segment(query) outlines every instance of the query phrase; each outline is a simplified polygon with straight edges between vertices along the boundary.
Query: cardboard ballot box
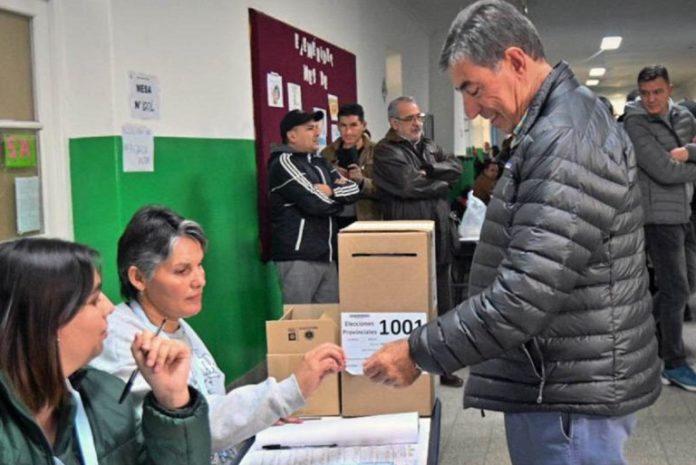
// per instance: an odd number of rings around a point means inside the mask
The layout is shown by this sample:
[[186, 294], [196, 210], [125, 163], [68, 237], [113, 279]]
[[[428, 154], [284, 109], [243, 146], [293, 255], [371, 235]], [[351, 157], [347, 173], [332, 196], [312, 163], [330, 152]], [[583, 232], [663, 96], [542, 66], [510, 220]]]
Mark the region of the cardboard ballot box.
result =
[[[304, 353], [325, 342], [339, 343], [339, 320], [337, 304], [315, 305], [284, 305], [284, 314], [280, 320], [266, 322], [267, 348], [267, 367], [269, 375], [281, 380], [292, 374], [302, 358]], [[308, 401], [306, 406], [293, 414], [298, 416], [307, 415], [319, 415], [323, 416], [340, 415], [339, 378], [337, 374], [326, 375], [318, 389]]]
[[[385, 319], [371, 318], [379, 323], [373, 329], [374, 337], [397, 339], [407, 337], [415, 325], [396, 324], [396, 314], [413, 312], [422, 314], [426, 321], [436, 316], [437, 309], [435, 263], [435, 238], [433, 221], [383, 221], [379, 222], [356, 222], [339, 232], [339, 268], [340, 310], [342, 314], [352, 313], [385, 314]], [[422, 375], [410, 388], [398, 389], [373, 383], [363, 376], [343, 373], [341, 377], [342, 416], [355, 416], [418, 411], [421, 416], [430, 416], [434, 401], [434, 383], [431, 375]]]
[[339, 247], [339, 299], [341, 311], [426, 311], [435, 317], [437, 305], [434, 221], [364, 221], [354, 223], [340, 231], [338, 239]]

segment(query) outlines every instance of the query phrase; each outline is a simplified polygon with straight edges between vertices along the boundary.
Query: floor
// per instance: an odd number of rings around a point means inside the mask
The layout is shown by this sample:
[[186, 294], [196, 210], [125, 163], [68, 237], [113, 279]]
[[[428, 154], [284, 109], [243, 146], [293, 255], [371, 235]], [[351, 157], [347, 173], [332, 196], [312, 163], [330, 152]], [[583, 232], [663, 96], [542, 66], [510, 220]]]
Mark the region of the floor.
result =
[[[696, 393], [690, 392], [671, 386], [665, 386], [658, 401], [652, 406], [639, 412], [637, 429], [627, 444], [626, 456], [630, 465], [696, 465]], [[502, 414], [487, 411], [483, 419], [479, 411], [471, 409], [462, 410], [462, 389], [437, 386], [437, 392], [442, 404], [440, 465], [510, 465], [505, 438]], [[684, 335], [692, 366], [696, 366], [696, 322], [685, 323]], [[463, 377], [467, 377], [467, 369], [457, 373]]]

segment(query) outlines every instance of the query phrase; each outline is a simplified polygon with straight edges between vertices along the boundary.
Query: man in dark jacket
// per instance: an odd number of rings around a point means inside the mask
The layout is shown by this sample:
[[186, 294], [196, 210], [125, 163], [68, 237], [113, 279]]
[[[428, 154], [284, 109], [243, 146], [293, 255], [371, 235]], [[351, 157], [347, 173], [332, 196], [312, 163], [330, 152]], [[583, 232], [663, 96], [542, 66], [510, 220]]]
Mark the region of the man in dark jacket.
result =
[[365, 362], [365, 374], [375, 381], [400, 386], [412, 383], [422, 370], [439, 374], [470, 365], [464, 406], [504, 411], [508, 445], [512, 463], [541, 465], [574, 463], [625, 464], [622, 447], [634, 428], [636, 411], [653, 403], [660, 393], [660, 365], [654, 333], [646, 266], [637, 163], [629, 140], [593, 93], [579, 84], [566, 63], [549, 66], [536, 29], [513, 5], [501, 0], [480, 0], [462, 11], [451, 27], [440, 62], [462, 95], [468, 119], [480, 115], [513, 137], [510, 154], [492, 196], [470, 272], [470, 298], [437, 320], [416, 329], [408, 339], [388, 344]]
[[693, 252], [696, 240], [690, 218], [692, 214], [691, 205], [696, 177], [696, 146], [693, 142], [696, 135], [696, 120], [687, 109], [673, 103], [670, 97], [672, 89], [667, 70], [662, 65], [644, 67], [637, 77], [641, 100], [626, 105], [624, 127], [634, 144], [639, 168], [639, 175], [645, 218], [645, 234], [648, 251], [653, 264], [658, 291], [655, 297], [654, 314], [659, 327], [660, 354], [664, 362], [663, 380], [690, 391], [696, 391], [696, 373], [687, 363], [682, 334], [684, 310], [690, 293], [687, 269], [688, 254]]
[[[423, 136], [423, 122], [425, 117], [412, 97], [402, 96], [392, 101], [388, 108], [388, 117], [391, 128], [374, 149], [374, 180], [381, 198], [383, 218], [387, 220], [431, 220], [435, 221], [436, 245], [437, 306], [439, 315], [452, 308], [450, 268], [453, 256], [453, 225], [450, 218], [450, 207], [447, 197], [450, 190], [459, 179], [462, 169], [460, 162], [451, 154], [447, 154], [433, 141]], [[459, 377], [448, 373], [441, 376], [441, 384], [458, 387], [464, 383]]]
[[318, 154], [319, 122], [324, 117], [322, 112], [309, 113], [293, 110], [286, 114], [280, 125], [281, 138], [284, 144], [273, 147], [269, 164], [269, 181], [272, 227], [272, 258], [276, 264], [283, 291], [283, 299], [285, 304], [333, 303], [338, 302], [338, 279], [335, 261], [336, 249], [336, 222], [334, 216], [342, 210], [343, 205], [354, 202], [360, 197], [360, 191], [358, 185], [342, 176], [325, 160]]

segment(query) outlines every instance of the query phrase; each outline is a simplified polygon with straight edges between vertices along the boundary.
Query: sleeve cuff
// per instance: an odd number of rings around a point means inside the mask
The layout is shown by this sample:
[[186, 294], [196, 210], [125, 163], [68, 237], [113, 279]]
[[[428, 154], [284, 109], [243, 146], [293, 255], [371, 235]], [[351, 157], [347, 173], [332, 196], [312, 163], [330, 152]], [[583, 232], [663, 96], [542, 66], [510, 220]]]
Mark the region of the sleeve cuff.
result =
[[189, 385], [188, 387], [190, 398], [188, 403], [182, 407], [177, 409], [169, 409], [161, 405], [157, 400], [152, 391], [147, 394], [145, 398], [145, 403], [151, 406], [156, 411], [166, 416], [174, 418], [185, 418], [191, 416], [194, 411], [200, 406], [201, 402], [204, 402], [203, 397], [196, 389]]
[[689, 144], [684, 145], [688, 152], [688, 161], [691, 162], [696, 162], [696, 144], [692, 143], [687, 143]]

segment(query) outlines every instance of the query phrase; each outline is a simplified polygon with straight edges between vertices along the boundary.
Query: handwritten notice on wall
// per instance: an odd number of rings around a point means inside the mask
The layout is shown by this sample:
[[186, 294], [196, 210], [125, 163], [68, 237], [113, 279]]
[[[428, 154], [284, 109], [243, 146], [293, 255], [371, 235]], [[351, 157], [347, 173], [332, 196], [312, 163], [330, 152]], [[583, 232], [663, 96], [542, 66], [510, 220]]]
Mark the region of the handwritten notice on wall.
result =
[[15, 201], [17, 225], [17, 233], [22, 234], [33, 231], [41, 231], [41, 225], [39, 179], [37, 175], [31, 177], [21, 177], [15, 178]]
[[129, 100], [131, 117], [138, 119], [160, 119], [160, 90], [158, 80], [155, 76], [131, 72], [129, 74], [130, 93]]
[[123, 155], [123, 172], [154, 172], [154, 137], [151, 129], [142, 126], [130, 125], [125, 125], [122, 129]]

